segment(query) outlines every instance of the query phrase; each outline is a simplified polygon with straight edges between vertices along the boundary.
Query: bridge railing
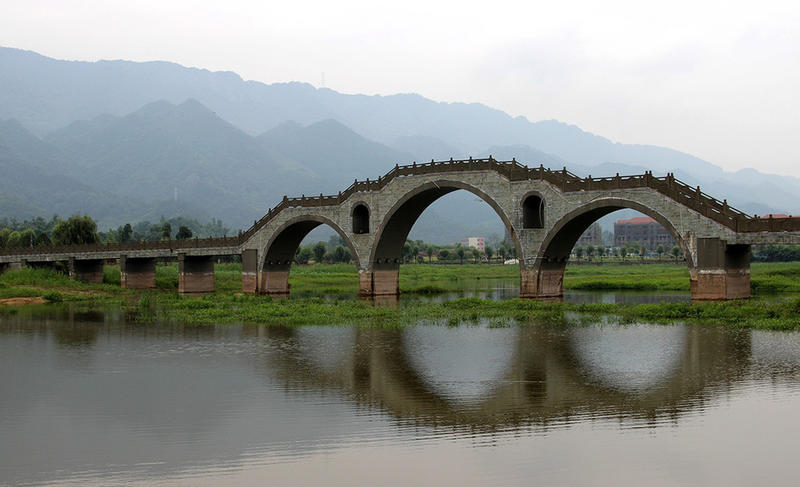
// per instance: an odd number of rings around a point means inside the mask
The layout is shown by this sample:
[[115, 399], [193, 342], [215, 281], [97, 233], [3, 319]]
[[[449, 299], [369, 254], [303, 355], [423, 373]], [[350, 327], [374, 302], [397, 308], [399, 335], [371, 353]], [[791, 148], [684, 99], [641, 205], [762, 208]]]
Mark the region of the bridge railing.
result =
[[397, 165], [387, 173], [376, 180], [356, 181], [337, 195], [302, 196], [298, 198], [284, 197], [283, 201], [271, 210], [242, 235], [243, 241], [251, 236], [283, 209], [289, 207], [316, 207], [340, 204], [356, 192], [378, 191], [395, 178], [428, 174], [482, 170], [493, 170], [512, 181], [520, 181], [537, 179], [547, 181], [565, 192], [600, 190], [629, 189], [649, 187], [717, 222], [739, 232], [777, 231], [800, 231], [800, 218], [785, 219], [779, 223], [776, 217], [771, 224], [765, 219], [750, 216], [728, 205], [726, 200], [721, 201], [677, 179], [671, 173], [663, 177], [654, 177], [650, 171], [636, 175], [619, 175], [604, 177], [580, 177], [565, 169], [553, 170], [542, 166], [530, 168], [515, 161], [498, 161], [491, 157], [482, 159], [468, 159], [414, 163], [407, 165]]
[[98, 253], [106, 252], [119, 253], [134, 251], [159, 250], [176, 250], [200, 248], [224, 248], [237, 247], [240, 242], [240, 237], [223, 237], [219, 238], [190, 239], [149, 242], [109, 243], [80, 244], [63, 246], [42, 246], [0, 249], [0, 255], [12, 255], [65, 254]]

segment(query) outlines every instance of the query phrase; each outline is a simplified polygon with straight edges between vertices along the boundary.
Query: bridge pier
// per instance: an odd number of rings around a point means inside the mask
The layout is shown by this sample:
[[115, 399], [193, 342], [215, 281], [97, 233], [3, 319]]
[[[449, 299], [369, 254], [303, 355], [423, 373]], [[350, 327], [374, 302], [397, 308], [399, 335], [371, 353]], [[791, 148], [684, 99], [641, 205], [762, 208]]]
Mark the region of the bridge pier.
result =
[[70, 279], [83, 281], [91, 283], [102, 283], [104, 275], [104, 263], [102, 259], [91, 259], [81, 260], [70, 257], [68, 265]]
[[391, 265], [369, 270], [359, 270], [359, 296], [396, 296], [400, 294], [399, 287], [399, 265]]
[[267, 262], [261, 275], [261, 281], [259, 291], [261, 294], [281, 296], [288, 296], [290, 292], [289, 276], [290, 274], [290, 264], [276, 263], [271, 263]]
[[730, 245], [718, 238], [697, 238], [697, 263], [690, 271], [691, 287], [691, 295], [693, 300], [723, 300], [749, 298], [751, 294], [750, 281], [750, 245]]
[[178, 254], [178, 293], [182, 294], [205, 293], [214, 293], [214, 256], [192, 256], [184, 254]]
[[563, 279], [566, 262], [555, 261], [553, 262], [542, 262], [538, 270], [521, 267], [520, 272], [520, 298], [557, 298], [563, 296]]
[[120, 269], [121, 287], [125, 289], [155, 289], [156, 285], [155, 274], [156, 258], [129, 258], [125, 255], [121, 255], [119, 259]]
[[242, 292], [248, 294], [257, 294], [259, 290], [258, 281], [258, 253], [256, 249], [248, 249], [243, 251], [241, 255], [242, 265]]
[[182, 253], [178, 255], [178, 261], [179, 267], [178, 272], [179, 276], [178, 291], [180, 294], [201, 293], [210, 293], [214, 291], [214, 256], [189, 256]]

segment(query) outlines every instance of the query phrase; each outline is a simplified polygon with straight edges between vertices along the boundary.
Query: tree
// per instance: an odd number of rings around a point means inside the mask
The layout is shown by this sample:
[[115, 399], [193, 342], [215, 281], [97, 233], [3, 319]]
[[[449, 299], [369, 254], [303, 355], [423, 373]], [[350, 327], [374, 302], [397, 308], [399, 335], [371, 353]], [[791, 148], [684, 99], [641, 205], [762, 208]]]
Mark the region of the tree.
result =
[[619, 250], [619, 253], [623, 261], [624, 261], [628, 252], [628, 248], [626, 246], [622, 246]]
[[586, 247], [586, 253], [588, 260], [592, 260], [591, 259], [595, 251], [595, 247], [591, 244], [588, 244]]
[[335, 262], [348, 263], [351, 259], [351, 254], [349, 250], [345, 246], [339, 245], [334, 249], [333, 255], [333, 259]]
[[51, 241], [50, 238], [47, 233], [43, 232], [41, 232], [35, 237], [34, 241], [34, 245], [37, 246], [47, 246], [51, 245]]
[[299, 264], [307, 264], [313, 255], [312, 250], [307, 246], [298, 247], [296, 254], [295, 261]]
[[507, 249], [504, 242], [499, 246], [498, 253], [504, 261], [507, 254]]
[[494, 249], [490, 246], [486, 246], [484, 250], [485, 253], [487, 257], [487, 261], [490, 263], [491, 263], [491, 259], [494, 253]]
[[327, 250], [326, 246], [324, 242], [319, 242], [313, 246], [312, 250], [314, 257], [315, 263], [321, 263], [324, 257]]
[[22, 247], [27, 247], [32, 248], [34, 245], [34, 241], [35, 235], [33, 229], [27, 228], [20, 233], [20, 243]]
[[416, 244], [412, 246], [411, 253], [412, 257], [415, 262], [418, 261], [418, 257], [420, 252], [420, 246]]
[[[180, 226], [178, 231], [176, 235], [176, 239], [179, 240], [184, 240], [192, 238], [193, 234], [191, 230], [191, 229], [186, 226], [182, 225], [183, 226]], [[126, 227], [128, 226], [127, 224]]]
[[9, 234], [6, 245], [9, 248], [17, 248], [22, 246], [21, 235], [19, 231], [14, 231]]
[[598, 256], [602, 259], [606, 254], [607, 249], [606, 249], [604, 245], [599, 245], [597, 248]]
[[402, 250], [402, 254], [404, 262], [408, 262], [410, 260], [412, 252], [412, 248], [408, 241], [406, 241], [403, 246]]
[[[130, 223], [126, 223], [126, 224], [118, 229], [118, 241], [121, 243], [126, 243], [131, 241], [133, 234], [133, 230]], [[179, 240], [182, 237], [176, 236]], [[180, 228], [185, 228], [184, 226]]]
[[447, 260], [448, 257], [450, 253], [448, 249], [441, 249], [439, 252], [438, 256], [439, 260], [443, 260], [441, 261]]
[[89, 215], [80, 216], [75, 214], [68, 219], [58, 221], [54, 227], [52, 233], [52, 241], [56, 245], [91, 244], [99, 242], [96, 224]]
[[162, 238], [167, 240], [171, 239], [171, 235], [172, 231], [171, 228], [171, 224], [167, 221], [166, 221], [162, 224], [161, 228], [161, 232]]
[[432, 258], [435, 251], [434, 247], [432, 245], [428, 245], [430, 246], [427, 246], [426, 251], [428, 254], [429, 259], [429, 263], [432, 262]]
[[9, 237], [12, 231], [8, 228], [3, 228], [0, 232], [0, 248], [4, 248], [7, 247]]
[[681, 250], [679, 246], [673, 246], [671, 250], [671, 252], [676, 261], [681, 253]]
[[665, 249], [663, 245], [659, 245], [656, 250], [659, 258], [660, 260], [665, 251]]
[[579, 246], [578, 246], [574, 249], [577, 259], [579, 260], [582, 258], [584, 251], [583, 247]]
[[476, 264], [478, 263], [481, 255], [481, 253], [478, 249], [474, 248], [471, 250], [473, 257]]
[[460, 262], [460, 264], [463, 264], [463, 259], [465, 255], [465, 248], [461, 246], [459, 246], [456, 251], [457, 256], [458, 255]]

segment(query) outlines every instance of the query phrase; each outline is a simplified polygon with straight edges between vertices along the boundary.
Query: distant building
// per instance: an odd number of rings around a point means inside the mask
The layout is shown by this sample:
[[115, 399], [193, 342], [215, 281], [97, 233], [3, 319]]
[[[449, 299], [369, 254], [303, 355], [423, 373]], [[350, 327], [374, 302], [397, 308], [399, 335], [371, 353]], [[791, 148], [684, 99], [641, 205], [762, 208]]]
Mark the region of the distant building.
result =
[[485, 241], [484, 237], [468, 237], [461, 240], [460, 244], [464, 246], [474, 248], [480, 251], [484, 251], [485, 247]]
[[644, 246], [651, 251], [655, 251], [661, 244], [665, 249], [669, 249], [677, 243], [670, 233], [655, 220], [649, 217], [636, 217], [630, 219], [617, 221], [614, 226], [614, 238], [615, 246], [621, 247], [634, 242]]
[[588, 245], [592, 245], [596, 247], [602, 245], [603, 241], [602, 236], [602, 230], [598, 222], [594, 222], [579, 238], [575, 246], [585, 247]]

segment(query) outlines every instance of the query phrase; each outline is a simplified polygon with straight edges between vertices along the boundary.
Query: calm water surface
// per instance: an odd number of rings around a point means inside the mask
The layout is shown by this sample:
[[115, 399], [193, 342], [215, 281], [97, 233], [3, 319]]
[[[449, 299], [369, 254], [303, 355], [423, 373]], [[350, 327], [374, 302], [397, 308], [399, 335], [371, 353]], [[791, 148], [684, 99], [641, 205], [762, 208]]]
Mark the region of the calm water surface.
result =
[[72, 313], [65, 307], [44, 307], [0, 319], [0, 482], [12, 485], [477, 485], [796, 485], [800, 469], [796, 459], [800, 440], [800, 333], [731, 330], [712, 326], [618, 325], [611, 320], [584, 327], [516, 326], [497, 328], [478, 323], [453, 327], [424, 323], [400, 329], [349, 326], [305, 327], [140, 325], [129, 321], [120, 312]]
[[[421, 294], [401, 294], [399, 298], [399, 304], [412, 304], [418, 302], [443, 302], [465, 297], [475, 297], [498, 301], [512, 299], [519, 297], [519, 279], [467, 279], [459, 281], [460, 290], [429, 295]], [[638, 304], [668, 302], [688, 302], [692, 300], [689, 292], [673, 291], [626, 291], [565, 291], [564, 296], [565, 302], [582, 303], [597, 303]], [[292, 293], [293, 297], [305, 298], [310, 297], [321, 297], [331, 300], [354, 300], [359, 298], [353, 293], [341, 295], [323, 295], [308, 292], [304, 293]]]

